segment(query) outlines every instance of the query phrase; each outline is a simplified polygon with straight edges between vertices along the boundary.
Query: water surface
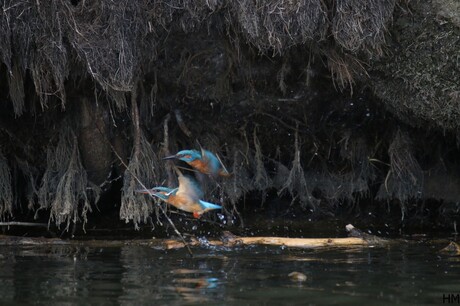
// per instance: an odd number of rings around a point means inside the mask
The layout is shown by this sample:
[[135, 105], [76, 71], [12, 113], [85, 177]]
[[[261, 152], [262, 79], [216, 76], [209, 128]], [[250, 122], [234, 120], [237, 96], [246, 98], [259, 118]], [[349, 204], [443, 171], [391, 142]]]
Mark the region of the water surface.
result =
[[[273, 247], [251, 247], [234, 249], [216, 248], [194, 248], [195, 257], [191, 258], [185, 250], [162, 251], [147, 247], [124, 246], [100, 248], [60, 246], [46, 247], [42, 246], [2, 247], [0, 251], [0, 304], [36, 304], [55, 303], [68, 305], [101, 304], [141, 304], [157, 305], [170, 304], [243, 305], [284, 304], [321, 305], [326, 304], [355, 305], [364, 303], [373, 305], [406, 304], [442, 304], [444, 295], [460, 292], [460, 261], [458, 257], [442, 255], [438, 252], [446, 243], [411, 242], [398, 244], [387, 247], [304, 250]], [[308, 276], [305, 282], [292, 281], [287, 275], [294, 271], [300, 272]]]

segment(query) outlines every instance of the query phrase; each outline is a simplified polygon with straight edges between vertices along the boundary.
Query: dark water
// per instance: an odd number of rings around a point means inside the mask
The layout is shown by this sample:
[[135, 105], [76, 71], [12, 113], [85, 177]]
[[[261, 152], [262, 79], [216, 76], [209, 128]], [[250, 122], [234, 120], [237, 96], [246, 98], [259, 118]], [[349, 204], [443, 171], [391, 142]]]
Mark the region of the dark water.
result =
[[[160, 251], [148, 247], [94, 248], [59, 246], [55, 247], [1, 247], [0, 252], [0, 305], [25, 304], [85, 305], [90, 304], [162, 305], [167, 304], [246, 305], [269, 305], [278, 304], [303, 305], [344, 304], [353, 305], [418, 304], [442, 304], [447, 294], [460, 292], [460, 258], [442, 255], [438, 252], [446, 243], [411, 242], [399, 244], [389, 247], [309, 250], [257, 247], [234, 249], [194, 249], [195, 257], [191, 259], [184, 250]], [[303, 272], [308, 277], [305, 282], [292, 281], [287, 275], [294, 271]]]

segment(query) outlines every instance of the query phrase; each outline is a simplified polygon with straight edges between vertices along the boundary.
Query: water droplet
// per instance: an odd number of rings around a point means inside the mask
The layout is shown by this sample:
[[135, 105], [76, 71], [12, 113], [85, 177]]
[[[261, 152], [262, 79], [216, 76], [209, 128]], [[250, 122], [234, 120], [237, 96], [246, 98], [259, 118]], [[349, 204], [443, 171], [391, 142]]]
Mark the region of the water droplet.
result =
[[222, 214], [218, 213], [217, 215], [220, 220], [222, 220], [226, 217]]
[[209, 242], [206, 237], [198, 237], [198, 242], [199, 240], [200, 244], [207, 246], [209, 246]]
[[195, 230], [193, 231], [197, 230], [197, 226], [195, 224], [192, 228], [192, 230]]

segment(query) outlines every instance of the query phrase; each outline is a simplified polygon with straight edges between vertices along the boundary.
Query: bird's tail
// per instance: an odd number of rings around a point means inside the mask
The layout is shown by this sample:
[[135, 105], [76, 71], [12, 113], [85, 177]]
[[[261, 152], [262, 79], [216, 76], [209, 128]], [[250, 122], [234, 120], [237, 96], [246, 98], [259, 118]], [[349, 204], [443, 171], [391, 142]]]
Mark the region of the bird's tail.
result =
[[204, 209], [207, 210], [221, 209], [222, 207], [222, 206], [215, 204], [207, 202], [200, 200], [199, 201], [199, 202]]

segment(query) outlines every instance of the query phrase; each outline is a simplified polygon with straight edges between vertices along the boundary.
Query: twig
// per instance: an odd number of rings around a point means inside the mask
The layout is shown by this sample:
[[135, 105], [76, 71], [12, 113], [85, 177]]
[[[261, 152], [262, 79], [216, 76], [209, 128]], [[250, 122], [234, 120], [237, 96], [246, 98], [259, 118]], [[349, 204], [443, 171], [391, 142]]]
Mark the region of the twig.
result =
[[184, 121], [183, 120], [180, 110], [177, 109], [174, 111], [176, 120], [180, 128], [184, 133], [187, 137], [191, 137], [192, 133], [191, 132], [187, 127]]
[[0, 222], [0, 226], [22, 226], [39, 227], [48, 227], [48, 224], [44, 223], [23, 222], [17, 222], [11, 221], [13, 222]]
[[180, 166], [176, 166], [178, 165], [174, 166], [179, 169], [180, 169], [192, 172], [201, 173], [197, 170], [188, 168]]

